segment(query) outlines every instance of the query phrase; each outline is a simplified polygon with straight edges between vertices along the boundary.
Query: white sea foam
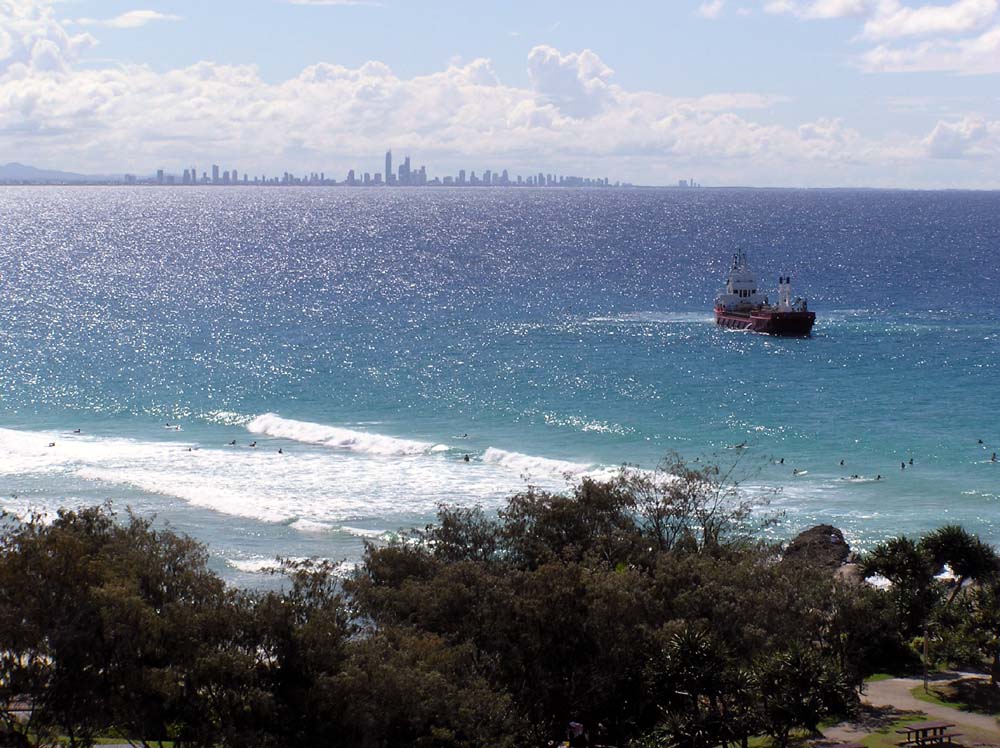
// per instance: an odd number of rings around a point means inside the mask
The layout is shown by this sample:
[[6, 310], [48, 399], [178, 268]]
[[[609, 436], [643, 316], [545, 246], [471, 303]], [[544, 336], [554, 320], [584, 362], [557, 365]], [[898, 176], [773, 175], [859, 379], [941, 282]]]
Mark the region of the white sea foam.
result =
[[490, 447], [484, 453], [481, 460], [485, 463], [502, 466], [527, 477], [543, 476], [548, 477], [582, 477], [596, 466], [529, 455]]
[[439, 504], [496, 506], [525, 486], [520, 470], [528, 471], [535, 485], [555, 489], [564, 487], [563, 472], [578, 473], [584, 466], [495, 451], [498, 464], [477, 460], [467, 463], [427, 452], [403, 457], [319, 448], [286, 448], [283, 456], [272, 450], [220, 447], [198, 447], [196, 443], [65, 434], [61, 432], [26, 432], [0, 428], [0, 475], [55, 487], [49, 496], [38, 494], [18, 501], [6, 500], [0, 504], [23, 511], [51, 509], [65, 504], [64, 497], [78, 491], [85, 494], [123, 489], [167, 497], [224, 514], [288, 526], [301, 533], [333, 532], [352, 520], [378, 518], [382, 526], [395, 527], [393, 517], [405, 514], [404, 524], [413, 523], [413, 515], [433, 515]]
[[[48, 510], [66, 505], [65, 496], [75, 493], [92, 496], [134, 491], [149, 498], [157, 496], [224, 514], [271, 524], [284, 524], [297, 533], [317, 535], [342, 532], [373, 539], [388, 538], [396, 528], [412, 526], [415, 517], [434, 515], [439, 505], [498, 507], [511, 495], [524, 489], [526, 481], [546, 490], [560, 490], [584, 476], [609, 477], [613, 471], [597, 466], [535, 456], [493, 448], [468, 463], [428, 449], [434, 445], [373, 435], [375, 451], [358, 452], [315, 446], [287, 446], [281, 456], [276, 450], [206, 446], [157, 438], [160, 429], [150, 432], [151, 440], [0, 429], [0, 477], [16, 478], [15, 482], [53, 487], [49, 496], [37, 492], [30, 498], [0, 501], [0, 505], [23, 511]], [[298, 428], [295, 422], [267, 419], [257, 425], [275, 431]], [[421, 444], [419, 454], [410, 454], [401, 445]], [[386, 530], [365, 529], [371, 523]]]
[[251, 420], [246, 427], [251, 433], [318, 445], [336, 449], [383, 456], [401, 456], [425, 454], [432, 451], [441, 451], [438, 447], [448, 447], [425, 442], [398, 438], [384, 435], [309, 422], [283, 418], [273, 413], [266, 413]]
[[865, 579], [865, 582], [877, 589], [886, 590], [892, 587], [892, 581], [881, 575], [874, 575]]
[[339, 530], [348, 534], [367, 539], [379, 539], [391, 534], [384, 530], [376, 530], [361, 528], [359, 528], [343, 525], [338, 528]]
[[289, 527], [303, 533], [317, 534], [321, 534], [329, 532], [334, 529], [333, 525], [325, 522], [321, 522], [309, 519], [303, 519], [299, 518], [289, 524]]
[[[277, 572], [282, 569], [282, 563], [276, 558], [269, 558], [257, 557], [246, 559], [226, 559], [226, 564], [232, 568], [251, 574], [265, 574]], [[334, 575], [341, 577], [347, 576], [356, 570], [359, 566], [358, 562], [343, 561], [337, 563], [333, 570]], [[293, 557], [286, 560], [293, 562], [302, 562], [311, 560], [318, 561], [324, 561], [329, 559], [309, 559], [302, 557]]]
[[269, 558], [259, 558], [255, 559], [227, 559], [226, 563], [233, 568], [248, 573], [268, 573], [279, 570], [281, 566], [277, 559]]

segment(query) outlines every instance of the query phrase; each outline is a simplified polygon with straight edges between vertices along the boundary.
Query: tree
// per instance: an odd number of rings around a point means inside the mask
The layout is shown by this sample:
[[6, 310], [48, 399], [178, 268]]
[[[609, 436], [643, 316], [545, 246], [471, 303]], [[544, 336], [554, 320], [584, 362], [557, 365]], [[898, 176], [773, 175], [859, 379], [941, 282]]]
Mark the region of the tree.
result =
[[958, 525], [946, 525], [923, 537], [920, 542], [920, 547], [931, 559], [937, 573], [943, 572], [945, 564], [949, 566], [956, 577], [955, 585], [947, 601], [947, 605], [951, 605], [968, 580], [978, 580], [997, 574], [998, 557], [994, 550], [979, 538]]
[[665, 717], [660, 731], [670, 744], [687, 748], [705, 748], [729, 741], [730, 735], [738, 735], [743, 732], [725, 707], [731, 693], [730, 671], [732, 660], [722, 644], [701, 626], [686, 622], [661, 631], [661, 637], [665, 639], [659, 660], [652, 663], [651, 674]]
[[754, 666], [754, 681], [759, 695], [761, 720], [767, 734], [774, 738], [780, 746], [786, 746], [791, 729], [798, 727], [805, 728], [813, 735], [817, 734], [820, 721], [831, 715], [845, 716], [856, 706], [858, 698], [856, 693], [848, 684], [842, 673], [834, 663], [811, 649], [799, 646], [795, 646], [785, 651], [763, 656]]
[[342, 668], [335, 677], [334, 687], [344, 701], [342, 736], [335, 744], [359, 746], [414, 746], [418, 748], [477, 748], [488, 745], [500, 748], [514, 748], [522, 743], [516, 738], [525, 728], [510, 696], [492, 685], [479, 671], [475, 648], [470, 645], [449, 645], [439, 637], [388, 627], [356, 642]]
[[129, 514], [123, 524], [107, 506], [62, 513], [50, 525], [37, 516], [22, 522], [5, 516], [0, 551], [0, 701], [23, 696], [33, 704], [31, 730], [66, 736], [71, 746], [90, 746], [100, 732], [113, 730], [152, 743], [169, 740], [177, 746], [215, 745], [219, 740], [218, 723], [207, 718], [202, 699], [205, 694], [228, 688], [229, 682], [204, 682], [205, 664], [228, 648], [233, 594], [207, 567], [207, 553], [198, 543], [167, 530], [154, 530], [150, 522]]
[[904, 635], [912, 637], [920, 633], [939, 595], [939, 589], [934, 578], [936, 568], [933, 560], [926, 548], [906, 537], [897, 537], [879, 544], [862, 560], [862, 570], [866, 577], [881, 575], [892, 583], [891, 594], [895, 604], [899, 624]]
[[346, 700], [338, 685], [338, 679], [350, 656], [352, 638], [359, 634], [331, 562], [283, 561], [281, 571], [290, 581], [289, 588], [251, 598], [246, 623], [248, 644], [256, 649], [253, 681], [267, 697], [266, 712], [250, 709], [244, 717], [257, 719], [252, 731], [257, 737], [256, 742], [282, 746], [317, 745], [352, 745], [343, 734]]
[[972, 614], [969, 621], [973, 636], [990, 663], [991, 686], [1000, 687], [1000, 579], [994, 577], [979, 585], [972, 592]]

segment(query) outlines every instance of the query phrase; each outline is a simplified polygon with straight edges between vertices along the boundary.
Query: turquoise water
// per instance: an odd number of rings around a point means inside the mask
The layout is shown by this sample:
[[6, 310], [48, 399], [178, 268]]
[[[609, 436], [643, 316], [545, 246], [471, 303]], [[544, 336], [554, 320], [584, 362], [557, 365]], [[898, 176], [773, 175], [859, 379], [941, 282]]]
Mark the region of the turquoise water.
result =
[[[2, 188], [0, 197], [0, 505], [19, 513], [103, 501], [155, 515], [209, 544], [215, 566], [236, 583], [262, 583], [259, 571], [274, 555], [357, 560], [364, 540], [430, 521], [438, 502], [495, 506], [528, 483], [550, 487], [627, 462], [653, 468], [667, 452], [736, 467], [746, 492], [768, 497], [785, 518], [775, 532], [788, 535], [820, 520], [835, 523], [856, 546], [957, 521], [999, 544], [1000, 465], [989, 461], [1000, 445], [1000, 271], [1000, 194], [826, 191], [286, 190], [224, 189]], [[735, 250], [746, 249], [765, 289], [786, 273], [819, 316], [812, 339], [778, 339], [715, 328], [709, 310]]]

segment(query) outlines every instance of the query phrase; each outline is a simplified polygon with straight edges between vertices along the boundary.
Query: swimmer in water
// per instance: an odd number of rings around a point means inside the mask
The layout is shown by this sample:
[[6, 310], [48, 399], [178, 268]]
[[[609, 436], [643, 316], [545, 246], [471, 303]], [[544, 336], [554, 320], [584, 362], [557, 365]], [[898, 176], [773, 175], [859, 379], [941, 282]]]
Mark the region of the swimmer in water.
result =
[[841, 459], [839, 464], [841, 465], [839, 466], [844, 466], [845, 462], [843, 459]]
[[981, 445], [983, 444], [983, 440], [978, 438], [977, 443]]
[[908, 462], [912, 467], [913, 463], [914, 465], [913, 458], [911, 457]]
[[463, 458], [464, 462], [468, 463], [469, 461], [470, 463], [470, 456], [467, 454], [465, 454]]
[[283, 449], [281, 448], [278, 449], [278, 454], [283, 454]]

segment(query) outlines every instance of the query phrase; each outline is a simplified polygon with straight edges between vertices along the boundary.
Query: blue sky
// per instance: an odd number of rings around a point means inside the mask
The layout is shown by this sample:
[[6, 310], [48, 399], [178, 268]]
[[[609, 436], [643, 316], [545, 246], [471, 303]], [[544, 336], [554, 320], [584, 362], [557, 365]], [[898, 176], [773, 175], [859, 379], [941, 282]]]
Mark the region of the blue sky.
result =
[[385, 146], [408, 153], [435, 175], [461, 168], [598, 175], [641, 183], [668, 183], [693, 175], [705, 184], [1000, 188], [1000, 7], [997, 0], [673, 0], [666, 2], [463, 2], [419, 0], [344, 3], [303, 0], [0, 0], [0, 159], [83, 171], [172, 170], [218, 162], [252, 172], [377, 170]]

